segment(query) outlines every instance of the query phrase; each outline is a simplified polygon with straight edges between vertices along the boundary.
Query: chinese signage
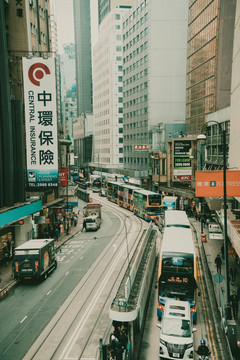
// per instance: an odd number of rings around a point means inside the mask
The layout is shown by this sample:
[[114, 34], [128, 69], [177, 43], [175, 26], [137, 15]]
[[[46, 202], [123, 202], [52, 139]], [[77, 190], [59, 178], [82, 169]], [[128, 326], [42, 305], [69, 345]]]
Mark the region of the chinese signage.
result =
[[[196, 197], [223, 197], [223, 170], [218, 170], [216, 171], [196, 171]], [[240, 170], [226, 170], [226, 191], [228, 197], [240, 197]]]
[[150, 146], [148, 145], [135, 145], [134, 148], [134, 150], [149, 150], [150, 148]]
[[191, 145], [191, 141], [189, 140], [177, 140], [175, 141], [174, 142], [174, 159], [173, 164], [174, 162], [173, 175], [174, 179], [172, 180], [183, 181], [190, 181], [191, 179], [192, 172], [191, 165], [190, 153]]
[[55, 64], [53, 58], [46, 59], [40, 58], [27, 59], [23, 57], [23, 71], [24, 87], [25, 109], [26, 142], [27, 164], [27, 180], [29, 188], [37, 188], [58, 187], [58, 150], [56, 104]]
[[67, 185], [67, 168], [60, 168], [59, 174], [60, 186], [62, 186], [66, 187]]

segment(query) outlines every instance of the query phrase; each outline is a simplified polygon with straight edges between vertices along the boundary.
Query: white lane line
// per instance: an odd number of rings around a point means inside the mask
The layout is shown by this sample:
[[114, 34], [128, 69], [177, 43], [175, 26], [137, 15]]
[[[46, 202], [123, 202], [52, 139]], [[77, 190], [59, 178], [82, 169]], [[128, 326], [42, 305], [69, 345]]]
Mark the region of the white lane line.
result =
[[47, 297], [52, 291], [51, 289], [47, 294]]
[[19, 322], [22, 323], [26, 320], [27, 316], [26, 316]]

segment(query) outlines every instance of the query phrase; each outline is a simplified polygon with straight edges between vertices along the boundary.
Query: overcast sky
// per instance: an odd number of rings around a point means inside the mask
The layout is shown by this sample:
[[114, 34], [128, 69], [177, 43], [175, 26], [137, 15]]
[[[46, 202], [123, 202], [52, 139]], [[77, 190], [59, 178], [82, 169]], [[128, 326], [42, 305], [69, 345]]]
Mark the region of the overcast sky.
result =
[[[74, 36], [74, 32], [73, 9], [73, 0], [54, 0], [55, 8], [55, 13], [57, 22], [58, 40], [58, 50], [60, 54], [63, 53], [63, 44], [70, 43], [75, 43]], [[93, 45], [96, 41], [97, 35], [97, 0], [88, 0], [91, 1], [92, 23], [92, 41]], [[82, 0], [77, 0], [80, 1]]]

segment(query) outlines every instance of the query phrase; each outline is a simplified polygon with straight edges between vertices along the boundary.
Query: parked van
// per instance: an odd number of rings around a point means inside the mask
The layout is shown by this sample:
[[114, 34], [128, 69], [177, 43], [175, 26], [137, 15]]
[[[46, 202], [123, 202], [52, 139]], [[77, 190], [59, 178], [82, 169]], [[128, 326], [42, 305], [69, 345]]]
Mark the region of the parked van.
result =
[[193, 333], [197, 330], [192, 327], [192, 315], [190, 309], [190, 305], [188, 301], [180, 301], [171, 299], [167, 299], [165, 305], [162, 323], [156, 325], [161, 329], [160, 338], [159, 355], [160, 359], [189, 359], [194, 358]]
[[96, 215], [91, 215], [93, 216], [89, 216], [84, 219], [86, 226], [86, 231], [93, 230], [98, 230], [100, 228], [101, 224], [101, 219]]

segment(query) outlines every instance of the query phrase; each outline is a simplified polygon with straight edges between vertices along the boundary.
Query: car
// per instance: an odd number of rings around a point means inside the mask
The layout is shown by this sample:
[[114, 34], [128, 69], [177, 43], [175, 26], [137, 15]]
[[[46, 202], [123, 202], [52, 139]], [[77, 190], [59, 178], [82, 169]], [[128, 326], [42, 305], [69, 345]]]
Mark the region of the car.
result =
[[188, 359], [193, 358], [194, 347], [193, 346], [193, 333], [197, 330], [191, 326], [193, 322], [189, 302], [171, 299], [167, 299], [165, 305], [162, 323], [157, 325], [161, 330], [159, 342], [159, 355], [160, 359], [177, 359], [175, 358]]
[[99, 229], [101, 225], [101, 219], [96, 215], [91, 215], [93, 216], [89, 216], [84, 219], [86, 227], [86, 231], [88, 231], [95, 230], [95, 231]]
[[104, 197], [108, 196], [107, 195], [107, 193], [106, 189], [101, 189], [99, 192], [99, 196]]

